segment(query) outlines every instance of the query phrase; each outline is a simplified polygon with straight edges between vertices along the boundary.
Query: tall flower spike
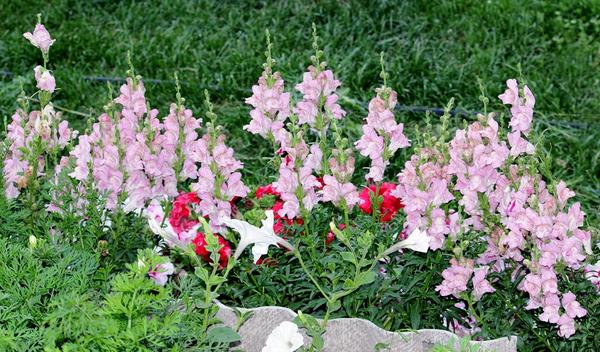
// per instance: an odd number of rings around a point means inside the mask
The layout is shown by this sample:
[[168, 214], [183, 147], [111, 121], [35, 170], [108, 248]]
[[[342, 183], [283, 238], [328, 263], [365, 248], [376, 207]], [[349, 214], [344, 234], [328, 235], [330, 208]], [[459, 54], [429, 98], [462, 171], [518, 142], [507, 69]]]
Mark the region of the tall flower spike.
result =
[[382, 70], [381, 75], [384, 81], [384, 85], [376, 90], [377, 95], [369, 102], [369, 112], [366, 118], [366, 124], [363, 125], [363, 135], [355, 144], [361, 155], [371, 158], [371, 166], [369, 172], [365, 177], [368, 181], [381, 182], [390, 159], [398, 149], [408, 147], [410, 143], [403, 133], [403, 123], [396, 123], [393, 111], [397, 101], [397, 93], [387, 86], [387, 74], [384, 67], [383, 53], [381, 59]]
[[249, 190], [242, 182], [239, 170], [243, 168], [243, 164], [235, 158], [233, 149], [225, 145], [225, 136], [220, 133], [220, 126], [216, 126], [216, 115], [213, 111], [213, 106], [209, 99], [208, 92], [205, 90], [206, 104], [208, 108], [207, 117], [209, 121], [207, 125], [207, 133], [200, 139], [194, 142], [190, 147], [190, 156], [192, 161], [200, 164], [197, 181], [191, 185], [192, 190], [197, 193], [201, 201], [199, 207], [203, 216], [208, 216], [212, 230], [217, 233], [224, 230], [222, 219], [230, 217], [232, 212], [231, 201], [238, 197], [245, 197]]
[[323, 55], [323, 51], [319, 49], [316, 26], [313, 22], [313, 48], [315, 51], [315, 55], [311, 57], [312, 65], [308, 67], [308, 72], [304, 73], [303, 80], [300, 84], [296, 85], [296, 89], [303, 94], [303, 99], [298, 102], [294, 111], [299, 117], [298, 124], [308, 124], [320, 134], [321, 141], [324, 138], [332, 118], [338, 120], [343, 118], [346, 113], [337, 102], [339, 97], [335, 92], [337, 88], [341, 85], [340, 81], [336, 80], [331, 70], [326, 70], [327, 64], [325, 61], [321, 61]]
[[275, 137], [284, 126], [285, 121], [291, 113], [290, 108], [290, 93], [284, 93], [284, 82], [279, 72], [272, 72], [275, 61], [271, 57], [272, 44], [268, 30], [266, 33], [267, 41], [266, 62], [262, 73], [257, 85], [252, 86], [253, 95], [244, 101], [254, 108], [250, 113], [251, 119], [250, 123], [242, 128], [254, 134], [258, 134], [263, 137], [275, 142]]

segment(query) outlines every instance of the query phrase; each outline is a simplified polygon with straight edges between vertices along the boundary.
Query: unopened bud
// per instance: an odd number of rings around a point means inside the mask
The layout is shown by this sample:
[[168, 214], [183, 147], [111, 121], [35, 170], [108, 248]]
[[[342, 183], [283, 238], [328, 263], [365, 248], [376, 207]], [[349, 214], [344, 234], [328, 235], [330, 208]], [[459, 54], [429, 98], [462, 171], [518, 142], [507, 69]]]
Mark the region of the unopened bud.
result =
[[29, 248], [33, 250], [34, 249], [36, 248], [37, 244], [37, 239], [34, 235], [30, 235], [29, 238]]

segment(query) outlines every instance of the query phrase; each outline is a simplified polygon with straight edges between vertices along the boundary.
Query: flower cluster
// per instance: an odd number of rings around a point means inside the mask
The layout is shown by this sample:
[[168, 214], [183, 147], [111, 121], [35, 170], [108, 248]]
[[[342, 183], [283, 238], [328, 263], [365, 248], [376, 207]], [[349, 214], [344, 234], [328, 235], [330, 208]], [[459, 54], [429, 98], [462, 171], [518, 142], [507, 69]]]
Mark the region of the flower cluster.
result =
[[323, 178], [322, 201], [327, 202], [331, 202], [335, 205], [346, 209], [350, 209], [360, 201], [356, 186], [351, 182], [351, 178], [354, 172], [355, 159], [350, 148], [344, 150], [345, 144], [343, 140], [336, 143], [340, 148], [333, 150], [332, 156], [329, 160], [329, 169], [332, 175], [325, 175]]
[[40, 110], [28, 111], [29, 104], [24, 101], [28, 98], [23, 97], [22, 108], [18, 109], [12, 117], [12, 121], [7, 127], [8, 152], [3, 163], [3, 170], [6, 187], [5, 191], [8, 198], [16, 198], [22, 190], [35, 181], [38, 176], [44, 174], [46, 166], [46, 155], [58, 156], [63, 149], [76, 137], [77, 132], [70, 129], [67, 121], [61, 120], [61, 113], [56, 111], [50, 100], [56, 86], [55, 79], [46, 67], [49, 48], [55, 42], [43, 25], [38, 23], [32, 33], [23, 34], [33, 45], [41, 50], [44, 57], [44, 66], [35, 66], [34, 73], [40, 104]]
[[267, 67], [263, 72], [256, 85], [252, 87], [253, 95], [246, 99], [246, 103], [251, 105], [254, 109], [250, 112], [251, 122], [243, 128], [254, 134], [258, 134], [264, 138], [273, 139], [284, 126], [284, 122], [290, 115], [290, 93], [284, 92], [284, 82], [279, 72], [271, 73], [271, 68]]
[[395, 196], [395, 192], [398, 186], [392, 183], [386, 182], [380, 184], [367, 187], [362, 190], [359, 197], [359, 207], [365, 214], [372, 214], [374, 206], [372, 200], [379, 203], [376, 209], [380, 216], [381, 216], [380, 221], [385, 222], [391, 221], [398, 211], [404, 207], [404, 205], [399, 198]]
[[[443, 282], [435, 289], [443, 296], [452, 296], [472, 302], [480, 299], [483, 294], [496, 291], [486, 277], [490, 269], [496, 272], [511, 270], [513, 274], [524, 273], [524, 278], [519, 288], [530, 295], [527, 309], [542, 309], [541, 320], [558, 325], [559, 336], [570, 337], [574, 332], [574, 319], [587, 314], [570, 292], [562, 293], [558, 290], [560, 274], [567, 269], [578, 270], [591, 250], [591, 233], [581, 230], [584, 215], [578, 202], [567, 208], [567, 200], [574, 195], [562, 181], [555, 186], [553, 196], [540, 175], [534, 172], [536, 159], [530, 157], [517, 162], [517, 157], [533, 153], [533, 148], [524, 137], [529, 133], [535, 99], [526, 85], [521, 95], [515, 80], [508, 80], [508, 90], [500, 97], [503, 102], [511, 104], [511, 132], [508, 136], [510, 149], [505, 141], [500, 140], [498, 124], [493, 115], [483, 116], [466, 128], [458, 130], [449, 144], [429, 145], [408, 161], [399, 177], [398, 195], [406, 204], [407, 221], [405, 225], [407, 229], [424, 228], [432, 238], [430, 245], [432, 249], [452, 246], [455, 258], [450, 261], [451, 266], [442, 272]], [[468, 259], [466, 254], [469, 241], [459, 241], [473, 233], [488, 233], [485, 239], [488, 248], [476, 258]]]
[[231, 202], [238, 197], [245, 197], [249, 190], [242, 182], [240, 170], [244, 165], [235, 158], [233, 149], [225, 145], [225, 136], [219, 132], [219, 127], [214, 124], [215, 115], [212, 111], [212, 107], [209, 103], [209, 110], [208, 115], [211, 120], [206, 134], [200, 139], [194, 141], [190, 149], [190, 157], [192, 161], [200, 164], [197, 181], [191, 184], [191, 189], [198, 194], [200, 200], [199, 209], [203, 216], [209, 217], [209, 222], [213, 231], [219, 233], [225, 229], [222, 220], [231, 216], [232, 210]]
[[308, 67], [308, 72], [304, 72], [303, 81], [296, 86], [297, 90], [302, 93], [303, 99], [297, 103], [294, 111], [299, 117], [298, 124], [306, 124], [320, 131], [327, 130], [331, 118], [338, 120], [342, 119], [346, 113], [337, 103], [338, 97], [335, 93], [336, 89], [341, 85], [340, 81], [335, 79], [332, 70], [325, 70], [325, 62], [317, 65]]
[[363, 132], [362, 137], [355, 143], [356, 147], [362, 155], [371, 159], [371, 166], [369, 171], [365, 178], [369, 181], [379, 182], [383, 180], [384, 173], [390, 159], [398, 149], [408, 147], [410, 144], [403, 132], [403, 124], [396, 123], [393, 111], [397, 101], [397, 93], [390, 88], [385, 86], [376, 89], [377, 95], [369, 102], [369, 112], [365, 123], [362, 128]]
[[200, 126], [200, 120], [193, 117], [192, 112], [181, 105], [172, 104], [169, 115], [165, 118], [163, 124], [157, 117], [159, 112], [155, 109], [148, 110], [143, 82], [138, 79], [129, 78], [120, 90], [120, 95], [113, 101], [122, 107], [120, 112], [112, 109], [98, 117], [98, 122], [93, 125], [90, 133], [79, 137], [79, 143], [71, 153], [76, 168], [68, 175], [85, 183], [90, 177], [93, 188], [106, 197], [106, 209], [114, 209], [122, 205], [125, 211], [138, 210], [143, 208], [148, 200], [168, 196], [176, 196], [178, 182], [199, 177], [198, 172], [192, 158], [192, 145], [197, 141], [197, 130]]

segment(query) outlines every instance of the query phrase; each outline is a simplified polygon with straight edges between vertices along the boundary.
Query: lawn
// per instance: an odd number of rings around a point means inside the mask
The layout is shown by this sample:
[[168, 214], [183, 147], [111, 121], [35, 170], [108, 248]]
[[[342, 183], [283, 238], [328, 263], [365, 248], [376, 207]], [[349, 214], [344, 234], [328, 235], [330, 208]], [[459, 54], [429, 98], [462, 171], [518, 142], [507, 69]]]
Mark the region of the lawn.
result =
[[[52, 101], [73, 127], [82, 131], [89, 127], [116, 95], [129, 67], [128, 52], [136, 72], [144, 77], [147, 101], [165, 117], [176, 98], [175, 73], [179, 79], [185, 103], [197, 116], [206, 117], [204, 90], [210, 94], [220, 123], [226, 128], [227, 144], [235, 149], [236, 155], [244, 164], [243, 181], [251, 188], [276, 180], [264, 162], [273, 156], [271, 144], [241, 129], [249, 121], [250, 106], [244, 103], [260, 75], [266, 47], [265, 30], [269, 30], [277, 70], [281, 72], [289, 92], [297, 84], [312, 60], [312, 23], [316, 26], [326, 62], [343, 85], [338, 90], [340, 106], [348, 112], [344, 131], [352, 141], [359, 139], [368, 103], [375, 95], [374, 87], [380, 86], [380, 52], [384, 55], [389, 85], [398, 92], [398, 122], [403, 122], [408, 139], [418, 140], [430, 117], [437, 126], [438, 113], [454, 98], [451, 127], [455, 128], [473, 121], [477, 112], [483, 112], [483, 97], [490, 98], [488, 110], [507, 111], [496, 97], [504, 91], [506, 78], [517, 78], [526, 82], [536, 96], [534, 127], [531, 139], [541, 151], [540, 171], [547, 181], [564, 179], [586, 212], [585, 225], [597, 244], [600, 225], [600, 4], [596, 1], [364, 1], [262, 1], [258, 2], [174, 0], [170, 1], [79, 1], [59, 0], [47, 2], [0, 0], [0, 132], [5, 128], [16, 108], [21, 85], [29, 92], [35, 91], [32, 69], [40, 62], [39, 54], [23, 37], [23, 32], [32, 30], [37, 12], [56, 41], [50, 51], [50, 66], [58, 87]], [[27, 212], [0, 196], [0, 214], [11, 214], [0, 220], [0, 242], [12, 247], [0, 252], [8, 264], [0, 267], [0, 279], [10, 278], [17, 257], [29, 263], [18, 276], [27, 281], [39, 267], [45, 266], [29, 293], [22, 291], [16, 280], [6, 282], [13, 287], [1, 300], [14, 295], [34, 308], [14, 307], [24, 322], [15, 322], [10, 331], [62, 323], [66, 318], [52, 315], [41, 323], [41, 317], [59, 306], [74, 307], [68, 318], [76, 319], [79, 292], [96, 290], [81, 305], [93, 315], [98, 299], [112, 299], [104, 294], [126, 282], [123, 266], [136, 260], [136, 250], [152, 246], [144, 219], [133, 220], [134, 228], [115, 228], [117, 244], [110, 243], [111, 255], [88, 256], [87, 249], [104, 253], [97, 239], [105, 237], [101, 224], [86, 245], [54, 253], [40, 243], [40, 255], [10, 243], [11, 238], [25, 240]], [[314, 288], [298, 268], [290, 276], [284, 264], [273, 281], [268, 270], [258, 275], [247, 262], [235, 280], [257, 280], [269, 292], [278, 292], [294, 310], [312, 301]], [[530, 350], [547, 348], [550, 338], [529, 320], [521, 319], [519, 328], [537, 332], [520, 341]], [[421, 268], [431, 268], [423, 290], [439, 299], [429, 284], [429, 278], [440, 279], [432, 264], [417, 259], [402, 280], [402, 285], [411, 286], [412, 275], [426, 275]], [[398, 318], [398, 324], [385, 327], [405, 328], [408, 319], [414, 328], [421, 326], [419, 312], [440, 307], [420, 306]], [[414, 150], [410, 148], [398, 151], [386, 175], [392, 182]], [[85, 273], [71, 281], [55, 278], [54, 271], [66, 275], [71, 262], [81, 262]], [[303, 286], [304, 297], [293, 303], [296, 287], [279, 288], [277, 280], [289, 280]], [[234, 285], [223, 290], [233, 303], [242, 296]], [[72, 232], [82, 236], [78, 217], [69, 219]], [[200, 317], [182, 317], [184, 326], [194, 326]], [[330, 212], [315, 217], [327, 228]], [[160, 308], [169, 313], [170, 300], [166, 293]], [[594, 315], [584, 322], [588, 332], [598, 319]], [[577, 341], [561, 342], [559, 349], [572, 349]], [[439, 254], [433, 261], [446, 267], [448, 259]], [[590, 334], [577, 338], [591, 345], [596, 338]], [[240, 285], [256, 298], [267, 293], [250, 292], [254, 286]], [[23, 339], [33, 340], [38, 332], [23, 332]], [[61, 334], [77, 338], [77, 327]], [[39, 224], [40, 234], [51, 230], [49, 224]], [[386, 313], [369, 306], [367, 310], [375, 316]], [[372, 291], [356, 292], [369, 297], [380, 288], [373, 286]], [[503, 296], [497, 304], [511, 304], [511, 298]], [[508, 116], [499, 116], [500, 125], [508, 125]], [[369, 166], [365, 161], [359, 161], [356, 169]], [[494, 334], [503, 336], [512, 332], [496, 330]], [[54, 300], [54, 305], [44, 306], [45, 300]], [[53, 297], [63, 286], [66, 293]], [[0, 325], [0, 350], [4, 340]], [[387, 316], [378, 316], [378, 323], [387, 320]], [[192, 329], [185, 338], [195, 339]], [[106, 327], [106, 337], [114, 333]]]

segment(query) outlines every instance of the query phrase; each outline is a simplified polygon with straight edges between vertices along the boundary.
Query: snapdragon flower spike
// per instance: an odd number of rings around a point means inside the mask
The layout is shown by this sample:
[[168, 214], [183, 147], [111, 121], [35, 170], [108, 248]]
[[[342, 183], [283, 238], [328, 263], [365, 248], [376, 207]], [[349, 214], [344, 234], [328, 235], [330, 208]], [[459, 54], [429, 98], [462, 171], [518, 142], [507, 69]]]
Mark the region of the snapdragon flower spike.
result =
[[302, 82], [295, 87], [303, 96], [302, 100], [297, 103], [294, 111], [299, 117], [298, 124], [307, 124], [313, 128], [326, 131], [332, 118], [338, 120], [342, 119], [346, 113], [337, 102], [339, 97], [335, 92], [337, 88], [341, 85], [340, 81], [335, 79], [332, 70], [324, 70], [325, 66], [324, 63], [316, 66], [308, 66], [308, 72], [304, 73]]
[[282, 129], [286, 120], [290, 115], [290, 93], [284, 92], [284, 82], [279, 72], [271, 73], [271, 69], [267, 67], [259, 79], [257, 84], [252, 87], [253, 95], [244, 101], [254, 108], [250, 113], [251, 119], [250, 123], [243, 128], [254, 134], [258, 134], [264, 138], [271, 139], [278, 135], [278, 131]]
[[244, 165], [235, 158], [233, 149], [225, 145], [225, 136], [219, 132], [220, 127], [215, 125], [216, 116], [212, 110], [212, 105], [208, 100], [208, 93], [206, 93], [209, 110], [207, 115], [211, 121], [206, 134], [200, 139], [193, 142], [190, 151], [190, 156], [192, 161], [200, 164], [197, 181], [191, 184], [191, 189], [196, 192], [201, 200], [199, 206], [202, 215], [208, 217], [212, 231], [219, 233], [225, 230], [223, 219], [228, 218], [232, 215], [231, 201], [237, 197], [245, 197], [249, 190], [242, 181], [240, 171]]
[[385, 86], [376, 89], [377, 95], [369, 102], [369, 112], [365, 123], [362, 128], [363, 134], [355, 144], [361, 155], [371, 159], [371, 166], [366, 176], [367, 181], [380, 182], [383, 180], [384, 173], [390, 159], [398, 149], [407, 147], [411, 144], [403, 133], [403, 123], [396, 123], [393, 111], [397, 101], [397, 93], [390, 88]]
[[258, 134], [264, 138], [271, 140], [271, 142], [276, 143], [275, 138], [279, 135], [279, 131], [283, 128], [286, 120], [291, 115], [290, 104], [290, 94], [284, 91], [284, 82], [279, 72], [273, 72], [273, 67], [275, 63], [271, 54], [272, 46], [269, 33], [267, 29], [266, 33], [267, 45], [267, 49], [265, 53], [266, 61], [263, 65], [264, 69], [258, 81], [258, 84], [252, 87], [253, 95], [244, 101], [255, 109], [250, 112], [251, 118], [250, 123], [242, 128], [254, 134]]
[[[25, 104], [13, 114], [11, 122], [7, 127], [7, 134], [8, 150], [3, 163], [3, 175], [5, 183], [5, 193], [8, 198], [14, 198], [18, 197], [22, 189], [26, 188], [33, 179], [45, 173], [47, 154], [53, 154], [57, 156], [76, 138], [77, 132], [70, 129], [67, 121], [61, 119], [61, 112], [56, 112], [50, 98], [56, 87], [56, 82], [50, 72], [41, 66], [35, 66], [34, 73], [37, 85], [40, 90], [40, 100], [42, 104], [39, 110], [28, 111], [28, 106]], [[43, 25], [38, 24], [33, 33], [26, 33], [23, 35], [45, 54], [53, 41]]]
[[337, 88], [341, 85], [340, 81], [335, 79], [332, 71], [326, 69], [327, 63], [321, 60], [323, 56], [323, 51], [319, 49], [316, 25], [313, 23], [313, 42], [312, 46], [315, 51], [315, 55], [311, 57], [312, 65], [308, 67], [308, 72], [304, 73], [302, 82], [295, 87], [303, 96], [302, 100], [297, 103], [294, 111], [297, 115], [299, 125], [307, 124], [319, 133], [320, 142], [322, 143], [321, 148], [323, 149], [326, 134], [332, 119], [339, 120], [343, 118], [346, 113], [337, 102], [339, 97], [335, 92]]
[[521, 92], [518, 83], [515, 79], [510, 79], [506, 82], [508, 89], [498, 97], [505, 104], [511, 105], [511, 119], [510, 124], [512, 131], [507, 137], [511, 146], [510, 155], [517, 156], [523, 153], [530, 154], [534, 153], [534, 146], [522, 136], [527, 136], [530, 130], [534, 112], [535, 98], [528, 86], [524, 85]]
[[321, 200], [318, 191], [322, 188], [322, 184], [313, 173], [321, 171], [321, 163], [323, 156], [322, 152], [317, 144], [313, 144], [309, 148], [303, 138], [302, 132], [299, 132], [294, 136], [285, 131], [288, 135], [282, 144], [282, 151], [286, 153], [280, 164], [279, 171], [279, 178], [274, 184], [275, 188], [279, 193], [283, 203], [282, 208], [277, 212], [280, 216], [293, 219], [299, 216], [304, 212], [311, 211], [316, 204]]

